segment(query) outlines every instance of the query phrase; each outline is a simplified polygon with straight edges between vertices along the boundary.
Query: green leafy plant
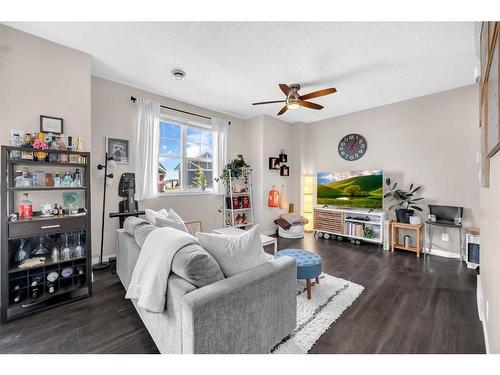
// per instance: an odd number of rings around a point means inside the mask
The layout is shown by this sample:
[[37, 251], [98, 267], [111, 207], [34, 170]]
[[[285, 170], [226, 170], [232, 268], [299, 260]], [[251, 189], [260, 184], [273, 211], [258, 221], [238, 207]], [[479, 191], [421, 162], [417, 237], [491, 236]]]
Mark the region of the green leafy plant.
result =
[[251, 170], [250, 167], [245, 161], [243, 155], [239, 154], [235, 158], [230, 160], [225, 166], [220, 176], [214, 179], [217, 182], [221, 180], [226, 187], [229, 187], [231, 177], [234, 178], [247, 177]]
[[197, 186], [201, 188], [202, 190], [206, 187], [208, 182], [205, 174], [202, 168], [198, 166], [198, 170], [197, 170], [193, 179], [193, 183]]
[[415, 194], [421, 189], [421, 186], [414, 187], [412, 183], [407, 191], [402, 189], [398, 188], [398, 184], [396, 181], [393, 185], [390, 178], [386, 178], [386, 185], [388, 186], [389, 192], [384, 195], [384, 198], [391, 198], [395, 203], [390, 206], [389, 210], [399, 207], [405, 209], [413, 209], [418, 211], [422, 211], [422, 209], [419, 205], [419, 201], [423, 200], [425, 198], [421, 197], [415, 198]]

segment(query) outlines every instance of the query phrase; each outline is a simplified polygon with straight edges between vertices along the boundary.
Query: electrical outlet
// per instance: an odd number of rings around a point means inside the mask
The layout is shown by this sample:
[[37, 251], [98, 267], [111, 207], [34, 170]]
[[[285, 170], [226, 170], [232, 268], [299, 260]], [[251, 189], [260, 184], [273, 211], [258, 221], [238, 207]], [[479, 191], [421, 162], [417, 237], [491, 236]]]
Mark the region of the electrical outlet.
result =
[[449, 240], [449, 234], [447, 233], [442, 233], [442, 241], [448, 242]]

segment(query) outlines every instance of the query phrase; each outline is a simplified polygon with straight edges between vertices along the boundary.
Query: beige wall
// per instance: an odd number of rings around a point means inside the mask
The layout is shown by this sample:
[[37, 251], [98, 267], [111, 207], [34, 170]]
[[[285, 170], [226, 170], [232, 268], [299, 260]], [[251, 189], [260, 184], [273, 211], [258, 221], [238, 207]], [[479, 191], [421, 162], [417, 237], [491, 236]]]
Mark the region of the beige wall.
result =
[[[115, 178], [112, 185], [107, 192], [104, 252], [105, 256], [116, 254], [116, 230], [118, 226], [118, 219], [108, 219], [109, 212], [117, 212], [120, 199], [117, 194], [119, 181], [121, 174], [127, 172], [134, 172], [135, 154], [136, 105], [129, 100], [131, 96], [148, 98], [159, 102], [165, 105], [209, 116], [215, 116], [228, 119], [231, 123], [228, 139], [228, 153], [230, 158], [249, 146], [245, 136], [245, 124], [242, 120], [177, 101], [114, 82], [92, 77], [92, 153], [95, 166], [104, 161], [105, 147], [105, 136], [130, 139], [130, 164], [126, 165], [120, 164], [115, 172]], [[222, 198], [217, 195], [204, 195], [187, 195], [165, 196], [139, 202], [139, 207], [156, 209], [167, 208], [173, 208], [185, 220], [201, 220], [205, 232], [223, 225], [222, 215], [217, 212], [222, 205]], [[100, 220], [102, 213], [103, 173], [94, 167], [92, 177], [93, 199], [92, 203], [93, 215], [93, 252], [95, 256], [100, 250], [101, 229]]]
[[[40, 130], [39, 116], [43, 114], [64, 118], [64, 134], [83, 137], [85, 150], [89, 150], [91, 141], [90, 112], [90, 95], [91, 59], [89, 55], [28, 34], [0, 24], [0, 144], [5, 145], [10, 141], [10, 129]], [[39, 210], [41, 205], [48, 202], [62, 204], [62, 194], [55, 192], [41, 192], [35, 195], [30, 194], [35, 210]]]
[[500, 354], [500, 243], [499, 239], [500, 221], [500, 154], [496, 154], [491, 160], [490, 169], [490, 188], [481, 188], [481, 222], [480, 226], [481, 230], [480, 282], [483, 299], [479, 298], [480, 314], [486, 329], [487, 337], [487, 344], [491, 353]]
[[[383, 169], [386, 175], [406, 186], [412, 183], [423, 185], [422, 195], [425, 199], [425, 204], [433, 203], [438, 204], [463, 206], [465, 210], [464, 217], [465, 224], [479, 224], [479, 191], [477, 159], [479, 132], [477, 116], [478, 101], [477, 87], [473, 85], [359, 112], [310, 124], [300, 124], [302, 144], [302, 174], [310, 174], [322, 170], [337, 171], [367, 169]], [[368, 147], [366, 155], [358, 161], [348, 162], [340, 158], [336, 150], [339, 138], [350, 133], [359, 133], [367, 138]], [[458, 253], [458, 241], [456, 233], [450, 232], [450, 242], [443, 242], [438, 232], [433, 237], [436, 249]], [[387, 199], [385, 203], [387, 209], [388, 203]]]

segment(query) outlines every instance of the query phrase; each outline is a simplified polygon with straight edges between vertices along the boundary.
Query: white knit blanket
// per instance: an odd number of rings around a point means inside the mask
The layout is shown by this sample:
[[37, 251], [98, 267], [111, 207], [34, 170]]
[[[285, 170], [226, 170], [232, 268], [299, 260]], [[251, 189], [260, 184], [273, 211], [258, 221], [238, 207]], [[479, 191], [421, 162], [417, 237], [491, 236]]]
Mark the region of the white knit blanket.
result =
[[129, 299], [138, 299], [138, 306], [148, 311], [156, 313], [160, 313], [165, 310], [167, 289], [167, 281], [170, 274], [172, 262], [175, 255], [182, 248], [190, 244], [199, 244], [198, 240], [189, 234], [179, 230], [168, 227], [163, 227], [154, 230], [148, 235], [141, 249], [138, 260], [134, 269], [131, 281], [125, 297]]

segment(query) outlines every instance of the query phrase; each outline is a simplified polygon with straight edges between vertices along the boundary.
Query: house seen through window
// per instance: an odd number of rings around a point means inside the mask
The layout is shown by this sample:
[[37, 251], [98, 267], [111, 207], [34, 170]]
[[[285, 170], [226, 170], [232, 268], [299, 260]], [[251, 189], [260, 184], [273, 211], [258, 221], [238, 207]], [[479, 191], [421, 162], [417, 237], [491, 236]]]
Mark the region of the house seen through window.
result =
[[213, 173], [212, 169], [213, 157], [212, 132], [211, 129], [176, 123], [165, 119], [160, 122], [159, 168], [158, 187], [158, 192], [190, 192], [211, 191], [213, 188]]

